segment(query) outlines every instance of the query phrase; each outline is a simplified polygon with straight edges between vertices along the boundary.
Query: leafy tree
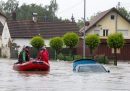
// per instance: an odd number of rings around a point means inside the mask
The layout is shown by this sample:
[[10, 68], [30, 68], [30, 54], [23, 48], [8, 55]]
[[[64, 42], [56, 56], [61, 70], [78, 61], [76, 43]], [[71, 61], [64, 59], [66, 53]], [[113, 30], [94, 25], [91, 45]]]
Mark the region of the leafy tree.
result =
[[122, 34], [120, 33], [112, 33], [114, 34], [110, 34], [107, 39], [107, 43], [109, 47], [114, 49], [115, 60], [114, 61], [114, 65], [117, 65], [117, 55], [116, 50], [123, 47], [124, 45], [124, 38]]
[[88, 34], [87, 36], [86, 34], [85, 41], [86, 46], [90, 49], [90, 53], [92, 57], [93, 55], [93, 53], [95, 49], [96, 49], [100, 42], [100, 40], [99, 36], [98, 36], [95, 34]]
[[34, 36], [31, 40], [30, 44], [35, 48], [39, 49], [38, 50], [44, 46], [45, 45], [44, 40], [41, 36]]
[[84, 20], [82, 19], [80, 20], [78, 20], [77, 24], [80, 30], [84, 25]]
[[120, 7], [119, 9], [118, 7], [118, 11], [125, 17], [130, 20], [130, 12], [125, 9], [124, 7]]
[[62, 48], [63, 46], [63, 42], [62, 38], [58, 37], [55, 37], [51, 39], [49, 45], [50, 43], [50, 47], [52, 47], [55, 51], [55, 59], [57, 59], [57, 55]]
[[44, 8], [42, 5], [30, 4], [28, 5], [24, 4], [19, 7], [18, 8], [19, 2], [16, 0], [9, 0], [6, 2], [5, 2], [1, 0], [0, 3], [0, 11], [5, 14], [8, 18], [11, 18], [12, 12], [14, 12], [15, 10], [17, 17], [16, 16], [17, 20], [28, 20], [32, 19], [32, 14], [33, 12], [38, 14], [38, 20], [53, 21], [53, 19], [54, 17], [56, 21], [61, 21], [55, 14], [55, 13], [58, 9], [58, 4], [53, 0], [50, 1], [50, 5], [46, 5]]
[[63, 40], [65, 45], [70, 48], [70, 53], [72, 56], [72, 48], [74, 48], [77, 44], [79, 40], [79, 38], [77, 34], [73, 32], [69, 32], [67, 33], [63, 36]]
[[5, 2], [1, 0], [0, 3], [0, 10], [3, 14], [4, 12], [6, 16], [9, 17], [10, 17], [12, 12], [16, 10], [18, 8], [19, 2], [16, 0], [9, 0], [6, 2]]

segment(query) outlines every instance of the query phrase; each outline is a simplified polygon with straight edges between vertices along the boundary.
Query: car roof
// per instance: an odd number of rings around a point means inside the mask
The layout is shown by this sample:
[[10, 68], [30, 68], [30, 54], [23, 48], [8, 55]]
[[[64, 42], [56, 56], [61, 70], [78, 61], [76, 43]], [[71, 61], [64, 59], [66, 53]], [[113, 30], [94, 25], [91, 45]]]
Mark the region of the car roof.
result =
[[80, 64], [76, 66], [76, 72], [107, 72], [107, 71], [102, 64]]

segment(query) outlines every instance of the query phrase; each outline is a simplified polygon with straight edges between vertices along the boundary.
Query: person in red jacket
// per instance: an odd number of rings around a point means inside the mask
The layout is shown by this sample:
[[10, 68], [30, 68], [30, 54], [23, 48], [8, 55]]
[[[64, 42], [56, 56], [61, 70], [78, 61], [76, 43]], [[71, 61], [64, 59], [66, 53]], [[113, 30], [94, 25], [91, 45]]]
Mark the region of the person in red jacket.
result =
[[49, 63], [48, 60], [48, 50], [47, 52], [46, 48], [42, 48], [40, 52], [37, 57], [38, 60], [43, 61], [47, 63]]

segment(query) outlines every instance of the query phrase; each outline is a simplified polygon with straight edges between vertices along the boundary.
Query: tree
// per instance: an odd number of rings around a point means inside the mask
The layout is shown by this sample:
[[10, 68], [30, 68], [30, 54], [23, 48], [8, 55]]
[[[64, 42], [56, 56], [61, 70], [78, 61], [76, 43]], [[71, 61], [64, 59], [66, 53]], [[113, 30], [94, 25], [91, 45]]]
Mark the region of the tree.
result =
[[98, 36], [95, 34], [88, 34], [87, 36], [86, 34], [85, 41], [86, 46], [90, 49], [90, 53], [92, 57], [93, 55], [93, 53], [95, 49], [96, 49], [100, 42], [100, 40], [99, 36]]
[[114, 34], [110, 34], [107, 39], [107, 43], [109, 47], [114, 49], [115, 60], [114, 61], [114, 65], [117, 65], [117, 55], [116, 51], [118, 48], [122, 48], [124, 45], [124, 39], [122, 34], [120, 33], [112, 33]]
[[1, 0], [0, 3], [0, 10], [3, 14], [4, 12], [6, 16], [9, 17], [10, 17], [12, 12], [15, 11], [16, 11], [17, 7], [18, 9], [19, 2], [16, 0], [9, 0], [6, 2], [5, 2]]
[[56, 1], [52, 0], [50, 1], [50, 5], [45, 5], [45, 7], [44, 7], [41, 5], [32, 4], [26, 5], [25, 3], [18, 7], [19, 3], [17, 0], [9, 0], [6, 2], [5, 2], [1, 0], [0, 3], [0, 11], [5, 14], [8, 18], [11, 18], [12, 12], [16, 11], [15, 12], [17, 16], [17, 18], [16, 16], [17, 20], [28, 20], [32, 19], [32, 13], [36, 13], [38, 14], [37, 18], [38, 16], [38, 20], [47, 21], [53, 21], [54, 16], [56, 21], [61, 21], [55, 14], [55, 13], [58, 9], [58, 3], [57, 5]]
[[73, 32], [69, 32], [67, 33], [63, 36], [63, 40], [65, 45], [70, 48], [70, 53], [72, 56], [72, 48], [74, 48], [77, 44], [79, 40], [79, 38], [77, 34]]
[[34, 36], [31, 40], [30, 44], [35, 48], [38, 49], [39, 52], [39, 49], [43, 47], [45, 45], [44, 40], [41, 36]]
[[82, 19], [80, 20], [78, 20], [77, 24], [80, 30], [84, 25], [84, 20]]
[[55, 51], [55, 59], [57, 59], [57, 55], [63, 47], [63, 42], [62, 38], [58, 37], [55, 37], [51, 39], [49, 45], [50, 43], [50, 47], [52, 47]]
[[118, 7], [118, 11], [126, 18], [130, 20], [130, 12], [127, 11], [124, 7], [120, 7], [119, 9]]

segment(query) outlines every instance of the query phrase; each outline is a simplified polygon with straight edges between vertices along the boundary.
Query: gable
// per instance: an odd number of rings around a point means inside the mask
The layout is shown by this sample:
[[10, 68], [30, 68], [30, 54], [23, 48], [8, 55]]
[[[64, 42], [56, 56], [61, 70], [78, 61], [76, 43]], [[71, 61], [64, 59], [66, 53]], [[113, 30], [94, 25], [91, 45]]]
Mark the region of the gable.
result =
[[[124, 17], [116, 8], [111, 8], [111, 9], [104, 11], [95, 16], [90, 22], [90, 25], [85, 27], [85, 33], [86, 32], [90, 32], [88, 31], [93, 30], [91, 29], [97, 26], [97, 25], [101, 26], [99, 25], [101, 24], [97, 24], [103, 20], [105, 21], [104, 25], [106, 22], [107, 26], [109, 24], [110, 26], [109, 22], [110, 24], [110, 21], [108, 22], [104, 20], [109, 14], [113, 13], [117, 14], [121, 17], [126, 21], [129, 23], [129, 20]], [[82, 28], [79, 30], [79, 32], [83, 32], [84, 30], [84, 28]], [[108, 24], [107, 24], [107, 23], [108, 23]]]

